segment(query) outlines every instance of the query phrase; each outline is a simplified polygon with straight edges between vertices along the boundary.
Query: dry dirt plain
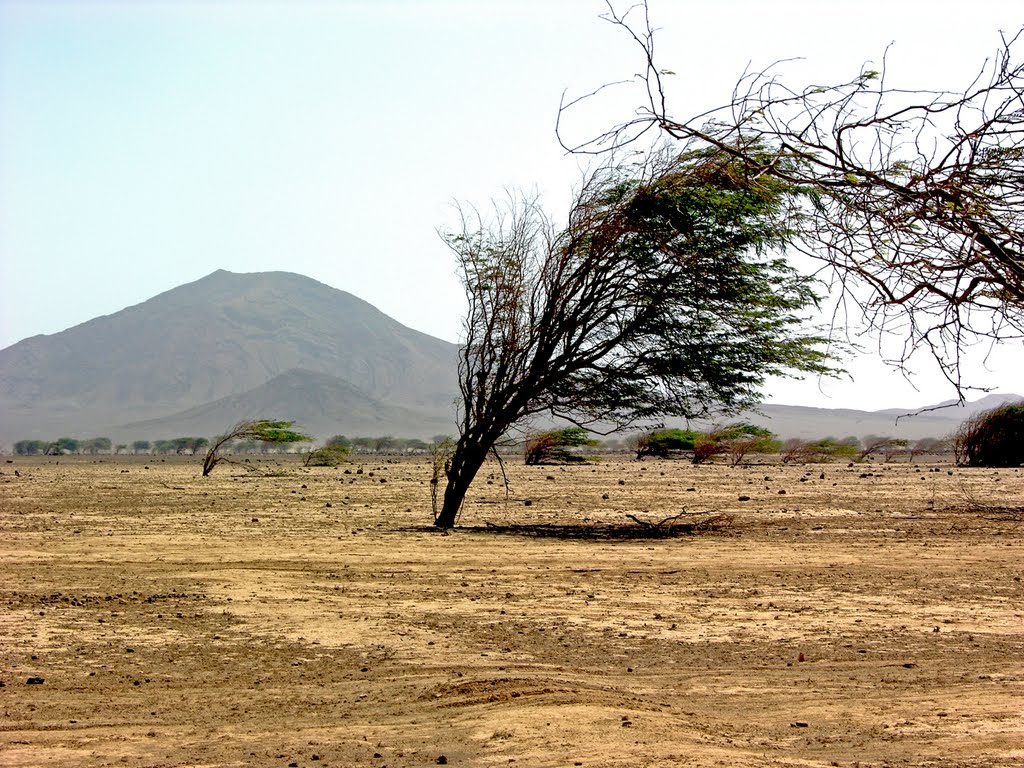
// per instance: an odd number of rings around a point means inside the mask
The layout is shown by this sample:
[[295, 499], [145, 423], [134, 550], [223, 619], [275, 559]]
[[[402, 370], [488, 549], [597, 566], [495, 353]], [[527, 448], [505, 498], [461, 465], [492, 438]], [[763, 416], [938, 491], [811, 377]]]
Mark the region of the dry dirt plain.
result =
[[[119, 460], [20, 459], [0, 465], [0, 766], [590, 766], [1022, 766], [1024, 756], [1024, 472], [917, 465], [695, 467], [679, 462], [605, 460], [590, 467], [510, 467], [512, 500], [505, 503], [496, 467], [489, 466], [474, 488], [460, 528], [448, 536], [430, 529], [426, 463], [362, 459], [338, 469], [308, 469], [286, 461], [258, 464], [275, 474], [261, 477], [227, 465], [203, 480], [196, 464], [142, 457]], [[638, 538], [627, 513], [653, 521], [684, 510], [732, 515], [724, 529], [673, 538]]]

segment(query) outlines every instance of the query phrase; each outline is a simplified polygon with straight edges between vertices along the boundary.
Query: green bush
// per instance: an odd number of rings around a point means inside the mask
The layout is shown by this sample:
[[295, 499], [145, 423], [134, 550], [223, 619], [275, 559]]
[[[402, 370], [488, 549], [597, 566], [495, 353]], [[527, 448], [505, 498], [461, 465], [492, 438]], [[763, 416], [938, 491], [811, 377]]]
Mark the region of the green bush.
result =
[[675, 453], [694, 450], [699, 433], [695, 431], [672, 428], [655, 430], [637, 438], [637, 451], [636, 456], [638, 460], [642, 459], [647, 456], [666, 458]]
[[312, 450], [307, 454], [304, 465], [308, 467], [315, 466], [332, 467], [337, 466], [343, 461], [347, 459], [351, 452], [351, 446], [337, 443], [330, 443], [320, 448]]

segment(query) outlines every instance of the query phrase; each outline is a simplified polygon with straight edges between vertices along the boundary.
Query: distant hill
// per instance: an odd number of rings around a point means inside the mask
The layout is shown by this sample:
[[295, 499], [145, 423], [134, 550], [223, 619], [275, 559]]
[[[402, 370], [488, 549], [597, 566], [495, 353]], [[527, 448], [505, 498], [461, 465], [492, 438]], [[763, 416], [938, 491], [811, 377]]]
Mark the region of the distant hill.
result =
[[287, 418], [307, 427], [322, 437], [346, 433], [349, 437], [393, 435], [400, 436], [449, 434], [454, 431], [454, 418], [388, 404], [374, 398], [342, 379], [325, 374], [301, 369], [291, 369], [256, 388], [162, 418], [125, 425], [123, 429], [134, 434], [189, 435], [205, 435], [211, 433], [224, 433], [234, 424], [255, 414], [287, 414]]
[[[45, 438], [60, 434], [127, 434], [120, 426], [142, 422], [161, 422], [173, 433], [175, 415], [233, 396], [252, 393], [288, 371], [304, 370], [337, 380], [326, 389], [347, 385], [380, 406], [376, 419], [385, 424], [402, 409], [409, 419], [406, 435], [433, 434], [438, 419], [448, 418], [455, 392], [456, 345], [405, 327], [359, 298], [300, 275], [283, 272], [237, 274], [219, 270], [198, 281], [174, 288], [147, 301], [55, 334], [29, 338], [0, 351], [0, 439]], [[296, 389], [292, 401], [280, 396], [273, 404], [283, 410], [247, 414], [293, 419], [300, 413], [314, 417], [307, 400], [313, 394], [308, 387]], [[338, 426], [337, 417], [302, 425], [315, 432]], [[207, 423], [201, 435], [222, 428], [220, 423]], [[373, 422], [364, 410], [361, 423]]]
[[871, 434], [910, 439], [926, 437], [945, 437], [954, 431], [963, 420], [974, 414], [1008, 402], [1015, 402], [1024, 399], [1017, 394], [992, 394], [961, 406], [950, 400], [924, 409], [906, 409], [894, 408], [876, 411], [865, 411], [850, 409], [829, 409], [800, 406], [767, 404], [759, 409], [762, 414], [746, 414], [746, 419], [763, 425], [783, 437], [818, 438], [828, 436], [839, 438], [850, 436], [864, 437]]

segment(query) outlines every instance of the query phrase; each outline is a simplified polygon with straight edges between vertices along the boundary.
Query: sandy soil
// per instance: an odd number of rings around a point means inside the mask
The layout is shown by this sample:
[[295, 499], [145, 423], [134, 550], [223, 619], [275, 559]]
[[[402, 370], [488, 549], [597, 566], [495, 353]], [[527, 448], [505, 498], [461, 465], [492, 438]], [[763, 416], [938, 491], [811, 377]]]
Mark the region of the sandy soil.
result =
[[[997, 507], [1024, 506], [1024, 471], [968, 471], [933, 465], [694, 467], [684, 463], [615, 461], [568, 468], [511, 466], [512, 498], [506, 502], [496, 465], [479, 478], [458, 530], [446, 536], [431, 529], [426, 464], [365, 459], [337, 469], [305, 469], [294, 463], [258, 463], [271, 477], [224, 465], [204, 480], [195, 464], [141, 457], [123, 460], [20, 459], [0, 466], [0, 766], [592, 766], [1022, 766], [1024, 755], [1024, 518]], [[655, 521], [683, 510], [732, 516], [723, 529], [672, 538], [641, 538], [627, 514]]]

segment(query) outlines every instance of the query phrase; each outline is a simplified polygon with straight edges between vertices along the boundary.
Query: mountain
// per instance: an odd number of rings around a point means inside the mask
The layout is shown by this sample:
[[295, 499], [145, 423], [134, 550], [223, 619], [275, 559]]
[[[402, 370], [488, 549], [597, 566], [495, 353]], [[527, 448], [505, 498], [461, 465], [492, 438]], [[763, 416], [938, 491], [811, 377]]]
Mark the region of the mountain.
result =
[[[433, 434], [438, 419], [448, 418], [455, 393], [456, 346], [404, 326], [357, 297], [297, 274], [282, 272], [239, 274], [219, 270], [197, 281], [174, 288], [147, 301], [52, 335], [31, 337], [0, 351], [0, 439], [46, 438], [61, 434], [127, 434], [122, 425], [162, 420], [173, 433], [176, 415], [248, 392], [256, 409], [270, 390], [258, 392], [277, 377], [300, 370], [329, 377], [315, 379], [324, 390], [315, 395], [313, 383], [274, 403], [282, 412], [257, 411], [246, 415], [292, 419], [299, 412], [312, 416], [307, 401], [323, 400], [347, 386], [377, 405], [382, 424], [404, 412], [410, 420], [404, 435]], [[338, 418], [301, 425], [321, 435], [321, 427], [337, 426]], [[297, 380], [294, 372], [270, 389], [280, 394], [284, 382]], [[200, 434], [216, 432], [223, 424], [205, 424]]]
[[256, 414], [285, 414], [300, 425], [315, 425], [315, 431], [322, 437], [337, 434], [376, 436], [391, 434], [400, 436], [446, 434], [454, 431], [454, 422], [450, 415], [443, 416], [385, 403], [376, 399], [340, 378], [309, 370], [291, 369], [254, 389], [158, 419], [127, 424], [123, 428], [132, 434], [203, 435], [210, 432], [225, 433], [233, 425]]

